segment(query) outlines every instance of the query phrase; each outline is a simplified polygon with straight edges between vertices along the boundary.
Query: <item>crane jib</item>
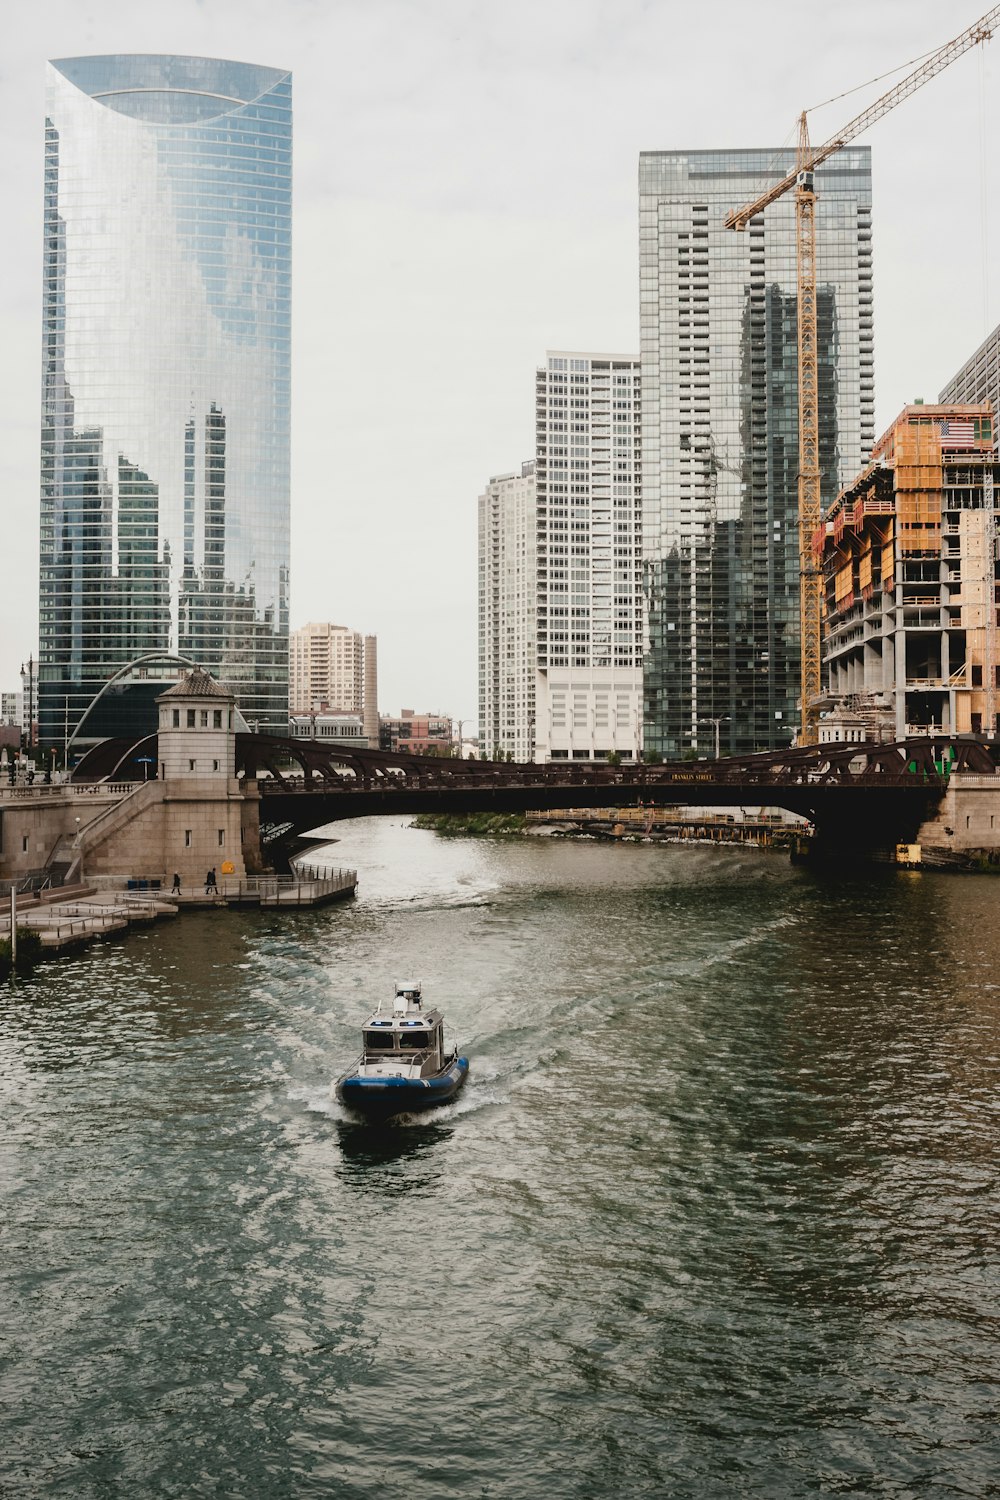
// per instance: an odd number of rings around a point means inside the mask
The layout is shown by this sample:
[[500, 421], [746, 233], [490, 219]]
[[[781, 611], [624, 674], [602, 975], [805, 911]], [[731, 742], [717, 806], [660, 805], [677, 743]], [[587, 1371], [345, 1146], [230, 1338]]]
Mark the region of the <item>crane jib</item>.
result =
[[894, 108], [973, 46], [991, 40], [994, 28], [1000, 24], [1000, 5], [993, 7], [963, 32], [946, 43], [903, 79], [851, 120], [834, 136], [819, 146], [810, 149], [807, 160], [800, 157], [795, 169], [752, 202], [730, 213], [725, 221], [726, 228], [743, 230], [751, 218], [795, 186], [798, 172], [805, 168], [814, 169]]

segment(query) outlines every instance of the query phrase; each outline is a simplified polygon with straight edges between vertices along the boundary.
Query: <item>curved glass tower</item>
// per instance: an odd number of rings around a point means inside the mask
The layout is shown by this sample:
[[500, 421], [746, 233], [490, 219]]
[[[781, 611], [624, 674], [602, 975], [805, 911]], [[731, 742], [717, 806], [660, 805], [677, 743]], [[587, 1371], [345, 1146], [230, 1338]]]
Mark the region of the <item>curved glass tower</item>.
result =
[[[263, 729], [287, 723], [290, 381], [291, 76], [286, 71], [222, 60], [173, 56], [131, 55], [61, 59], [48, 64], [44, 245], [39, 707], [43, 742], [62, 745], [96, 692], [118, 669], [145, 653], [176, 652], [217, 674], [236, 694], [245, 717]], [[103, 699], [101, 720], [88, 719], [80, 739], [128, 732], [145, 718], [142, 689]]]

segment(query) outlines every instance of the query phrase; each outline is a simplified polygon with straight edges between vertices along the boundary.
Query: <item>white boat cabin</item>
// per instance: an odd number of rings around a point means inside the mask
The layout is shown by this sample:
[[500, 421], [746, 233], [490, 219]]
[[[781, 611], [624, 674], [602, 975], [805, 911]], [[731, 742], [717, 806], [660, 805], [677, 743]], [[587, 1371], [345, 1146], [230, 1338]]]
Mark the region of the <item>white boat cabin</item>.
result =
[[423, 1011], [420, 986], [414, 982], [397, 983], [391, 1014], [384, 1012], [381, 1003], [365, 1024], [363, 1030], [363, 1054], [357, 1070], [361, 1076], [417, 1078], [441, 1072], [446, 1063], [442, 1013], [436, 1010]]

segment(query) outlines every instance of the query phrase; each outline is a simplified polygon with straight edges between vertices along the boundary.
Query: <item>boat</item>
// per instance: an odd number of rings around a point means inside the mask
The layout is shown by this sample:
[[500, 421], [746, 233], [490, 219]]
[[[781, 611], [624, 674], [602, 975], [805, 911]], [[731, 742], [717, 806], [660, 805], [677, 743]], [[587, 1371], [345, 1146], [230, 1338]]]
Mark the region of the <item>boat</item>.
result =
[[452, 1101], [468, 1078], [469, 1059], [445, 1048], [443, 1014], [435, 1009], [424, 1010], [420, 985], [409, 980], [396, 984], [391, 1011], [384, 1011], [381, 1002], [363, 1026], [363, 1052], [357, 1063], [333, 1084], [335, 1097], [348, 1109], [369, 1119], [384, 1120], [397, 1115], [425, 1110]]

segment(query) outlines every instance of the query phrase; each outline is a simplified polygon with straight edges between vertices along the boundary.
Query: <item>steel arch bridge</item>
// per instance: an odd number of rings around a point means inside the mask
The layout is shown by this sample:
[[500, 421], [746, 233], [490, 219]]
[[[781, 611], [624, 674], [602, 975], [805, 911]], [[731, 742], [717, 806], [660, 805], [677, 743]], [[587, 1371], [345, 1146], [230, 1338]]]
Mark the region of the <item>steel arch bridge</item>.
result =
[[862, 848], [913, 841], [920, 824], [933, 815], [953, 772], [997, 775], [997, 754], [991, 744], [970, 738], [932, 736], [886, 744], [869, 743], [810, 747], [708, 761], [610, 766], [597, 762], [512, 763], [456, 760], [323, 745], [278, 736], [238, 736], [237, 758], [243, 774], [259, 779], [262, 821], [287, 825], [299, 834], [340, 819], [381, 814], [511, 812], [577, 807], [694, 805], [699, 806], [762, 805], [780, 807], [809, 819], [825, 847]]
[[[236, 773], [259, 788], [261, 823], [302, 835], [337, 820], [388, 814], [546, 811], [577, 807], [772, 805], [802, 815], [814, 825], [820, 847], [860, 850], [914, 840], [917, 829], [937, 808], [954, 771], [996, 776], [1000, 791], [1000, 746], [972, 737], [930, 736], [896, 742], [824, 745], [713, 760], [611, 766], [601, 762], [506, 763], [419, 756], [263, 734], [236, 735]], [[133, 767], [141, 754], [156, 762], [156, 736], [138, 742], [107, 741], [91, 750], [74, 772], [74, 780], [137, 780]]]

